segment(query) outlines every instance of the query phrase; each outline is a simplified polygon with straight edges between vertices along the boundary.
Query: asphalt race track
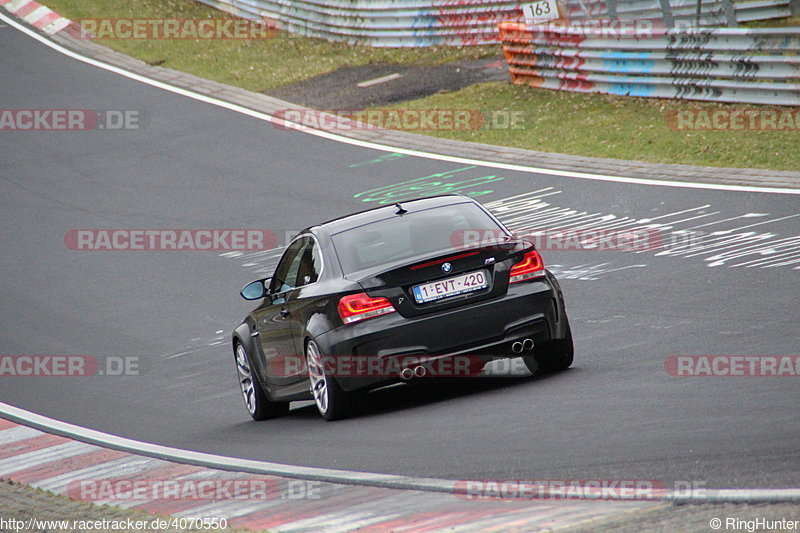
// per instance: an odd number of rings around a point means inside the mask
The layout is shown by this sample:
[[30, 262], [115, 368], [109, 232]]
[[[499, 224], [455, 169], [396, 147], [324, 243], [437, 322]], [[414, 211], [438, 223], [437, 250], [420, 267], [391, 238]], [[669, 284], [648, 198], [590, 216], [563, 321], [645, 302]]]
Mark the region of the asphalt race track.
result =
[[112, 434], [191, 450], [300, 465], [456, 479], [640, 479], [696, 482], [719, 488], [779, 488], [800, 486], [800, 391], [796, 377], [672, 377], [663, 362], [672, 355], [797, 355], [800, 351], [797, 250], [787, 245], [713, 258], [714, 253], [668, 253], [545, 249], [544, 259], [561, 277], [577, 345], [576, 365], [566, 372], [539, 378], [510, 377], [390, 388], [373, 394], [360, 417], [326, 424], [310, 404], [297, 405], [285, 418], [254, 424], [241, 405], [228, 335], [252, 306], [237, 291], [273, 261], [269, 253], [251, 257], [211, 251], [74, 251], [64, 245], [70, 229], [267, 229], [279, 235], [339, 215], [377, 205], [358, 193], [444, 172], [480, 184], [460, 192], [489, 192], [478, 197], [503, 216], [522, 215], [502, 200], [530, 192], [551, 209], [634, 220], [659, 219], [679, 229], [709, 224], [702, 231], [755, 231], [768, 243], [800, 235], [800, 198], [794, 195], [695, 189], [595, 181], [475, 167], [415, 157], [402, 157], [366, 164], [386, 154], [297, 132], [142, 84], [65, 57], [7, 26], [0, 30], [0, 95], [4, 109], [134, 110], [142, 114], [144, 127], [136, 131], [0, 132], [0, 302], [0, 355], [88, 355], [99, 359], [138, 358], [139, 375], [74, 377], [0, 377], [0, 401], [37, 413]]

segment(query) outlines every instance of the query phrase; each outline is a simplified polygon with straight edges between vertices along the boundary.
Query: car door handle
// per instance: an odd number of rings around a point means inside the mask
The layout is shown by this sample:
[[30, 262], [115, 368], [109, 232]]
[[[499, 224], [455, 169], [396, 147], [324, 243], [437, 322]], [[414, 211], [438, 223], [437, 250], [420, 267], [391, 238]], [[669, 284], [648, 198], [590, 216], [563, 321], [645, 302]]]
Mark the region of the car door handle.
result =
[[290, 312], [288, 309], [281, 309], [280, 314], [283, 318], [285, 318], [289, 316]]

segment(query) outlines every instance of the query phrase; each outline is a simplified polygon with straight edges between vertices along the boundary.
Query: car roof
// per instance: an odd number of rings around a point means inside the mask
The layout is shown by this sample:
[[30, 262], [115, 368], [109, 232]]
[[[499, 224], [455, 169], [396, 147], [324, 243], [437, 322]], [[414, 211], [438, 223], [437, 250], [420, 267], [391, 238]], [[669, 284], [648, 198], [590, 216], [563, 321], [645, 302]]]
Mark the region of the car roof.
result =
[[453, 194], [444, 195], [408, 200], [400, 200], [394, 203], [339, 217], [306, 229], [304, 232], [309, 231], [317, 232], [321, 230], [331, 235], [382, 220], [398, 216], [396, 205], [399, 203], [403, 209], [409, 212], [422, 211], [439, 207], [464, 203], [475, 203], [475, 201], [463, 195]]

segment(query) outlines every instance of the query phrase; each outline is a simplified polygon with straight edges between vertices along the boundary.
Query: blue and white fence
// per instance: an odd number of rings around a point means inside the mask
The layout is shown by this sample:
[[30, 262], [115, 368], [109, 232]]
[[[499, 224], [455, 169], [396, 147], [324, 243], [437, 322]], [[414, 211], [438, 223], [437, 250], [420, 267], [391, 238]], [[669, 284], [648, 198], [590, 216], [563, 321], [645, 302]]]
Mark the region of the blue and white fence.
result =
[[658, 21], [639, 21], [627, 25], [617, 23], [563, 26], [558, 24], [530, 26], [520, 23], [505, 22], [498, 25], [512, 79], [515, 83], [544, 88], [580, 92], [597, 92], [633, 96], [764, 104], [800, 106], [800, 28], [772, 29], [745, 29], [667, 28]]

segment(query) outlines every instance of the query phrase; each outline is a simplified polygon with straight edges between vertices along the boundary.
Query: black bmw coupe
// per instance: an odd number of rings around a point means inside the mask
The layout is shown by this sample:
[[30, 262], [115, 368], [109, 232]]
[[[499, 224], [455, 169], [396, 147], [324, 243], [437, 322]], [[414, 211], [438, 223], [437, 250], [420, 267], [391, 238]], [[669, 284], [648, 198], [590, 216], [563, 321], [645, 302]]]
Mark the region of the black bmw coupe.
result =
[[287, 413], [290, 401], [314, 400], [321, 415], [328, 421], [352, 414], [363, 392], [393, 383], [428, 376], [477, 376], [487, 361], [520, 356], [531, 373], [569, 368], [574, 358], [572, 337], [560, 286], [530, 242], [517, 238], [479, 202], [464, 196], [448, 195], [403, 202], [342, 217], [304, 229], [290, 241], [272, 277], [251, 282], [240, 291], [245, 299], [262, 301], [233, 333], [232, 345], [245, 407], [256, 421]]

